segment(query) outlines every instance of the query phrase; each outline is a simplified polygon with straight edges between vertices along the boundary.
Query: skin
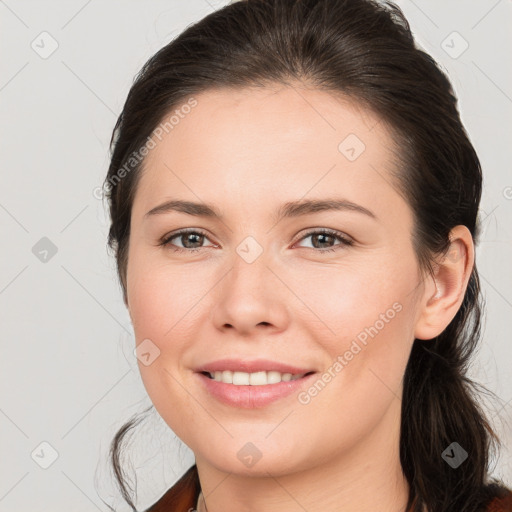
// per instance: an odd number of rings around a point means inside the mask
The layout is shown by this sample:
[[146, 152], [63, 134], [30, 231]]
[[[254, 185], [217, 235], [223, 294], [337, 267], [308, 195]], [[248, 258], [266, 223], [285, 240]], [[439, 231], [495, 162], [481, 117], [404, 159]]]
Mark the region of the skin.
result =
[[[127, 303], [138, 344], [149, 338], [161, 353], [148, 367], [138, 361], [142, 379], [153, 404], [166, 423], [193, 450], [208, 511], [396, 512], [405, 510], [408, 488], [399, 463], [399, 428], [403, 376], [414, 338], [429, 340], [443, 331], [460, 307], [475, 258], [470, 230], [461, 225], [453, 229], [450, 256], [438, 262], [434, 278], [421, 273], [411, 242], [413, 215], [409, 205], [391, 184], [393, 138], [384, 124], [373, 114], [346, 98], [298, 85], [256, 89], [207, 91], [195, 97], [199, 103], [149, 152], [133, 204], [127, 273]], [[243, 409], [221, 404], [203, 389], [194, 368], [223, 357], [267, 358], [323, 372], [348, 350], [355, 337], [378, 320], [396, 302], [402, 308], [307, 405], [299, 402], [296, 393], [260, 409]], [[354, 211], [323, 211], [274, 223], [274, 212], [287, 200], [344, 198], [373, 211], [377, 220]], [[145, 217], [145, 213], [170, 198], [212, 203], [224, 214], [221, 220], [173, 212]], [[197, 228], [208, 232], [205, 238], [176, 237], [171, 241], [179, 248], [202, 248], [198, 253], [174, 253], [170, 246], [158, 246], [160, 240], [180, 228]], [[367, 146], [357, 160], [349, 161], [337, 147], [352, 132]], [[237, 253], [236, 248], [249, 235], [264, 249], [261, 255], [250, 264]], [[344, 246], [338, 238], [303, 237], [310, 228], [331, 228], [355, 240], [353, 246]], [[261, 453], [261, 460], [247, 468], [236, 455], [250, 441]]]

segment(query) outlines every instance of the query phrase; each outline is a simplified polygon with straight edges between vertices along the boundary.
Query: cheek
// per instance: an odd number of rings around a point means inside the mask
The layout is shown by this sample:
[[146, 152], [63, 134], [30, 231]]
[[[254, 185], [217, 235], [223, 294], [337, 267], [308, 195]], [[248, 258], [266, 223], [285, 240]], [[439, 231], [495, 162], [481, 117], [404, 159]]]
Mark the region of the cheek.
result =
[[151, 355], [151, 364], [144, 364], [139, 358], [138, 363], [141, 376], [149, 395], [156, 405], [167, 386], [178, 386], [175, 390], [179, 395], [179, 386], [171, 376], [177, 374], [182, 363], [182, 356], [188, 344], [191, 319], [194, 315], [192, 306], [197, 300], [198, 292], [194, 286], [188, 286], [183, 272], [178, 272], [176, 268], [160, 263], [152, 263], [150, 258], [133, 254], [128, 269], [128, 298], [131, 318], [137, 346], [144, 342]]
[[155, 338], [155, 343], [161, 343], [165, 338], [173, 336], [173, 332], [194, 304], [198, 302], [201, 296], [201, 290], [196, 283], [192, 282], [187, 272], [175, 265], [171, 265], [165, 262], [153, 261], [148, 257], [141, 255], [134, 254], [128, 268], [128, 298], [130, 306], [130, 313], [137, 338]]
[[387, 261], [381, 259], [378, 265], [367, 265], [358, 269], [342, 269], [338, 272], [318, 272], [316, 276], [304, 283], [298, 292], [314, 313], [308, 312], [307, 318], [299, 315], [297, 321], [301, 323], [300, 329], [321, 341], [322, 348], [327, 354], [326, 378], [330, 389], [325, 395], [326, 402], [337, 401], [345, 410], [356, 410], [361, 403], [385, 404], [401, 393], [401, 383], [414, 337], [415, 296], [412, 292], [417, 281], [416, 270], [413, 258], [408, 261], [405, 257], [400, 260], [401, 267], [391, 258]]
[[[341, 265], [331, 268], [321, 268], [314, 271], [307, 269], [301, 273], [301, 279], [293, 278], [292, 272], [285, 278], [294, 283], [293, 290], [299, 301], [291, 300], [302, 313], [294, 315], [294, 321], [301, 323], [303, 328], [310, 331], [315, 328], [314, 338], [322, 341], [322, 345], [333, 355], [345, 350], [356, 337], [361, 345], [377, 336], [385, 339], [403, 323], [404, 317], [409, 317], [413, 306], [411, 302], [413, 285], [416, 279], [414, 266], [402, 260], [402, 267], [398, 268], [391, 257], [388, 261], [381, 257], [378, 261], [355, 265]], [[293, 269], [294, 274], [299, 274], [301, 270]]]

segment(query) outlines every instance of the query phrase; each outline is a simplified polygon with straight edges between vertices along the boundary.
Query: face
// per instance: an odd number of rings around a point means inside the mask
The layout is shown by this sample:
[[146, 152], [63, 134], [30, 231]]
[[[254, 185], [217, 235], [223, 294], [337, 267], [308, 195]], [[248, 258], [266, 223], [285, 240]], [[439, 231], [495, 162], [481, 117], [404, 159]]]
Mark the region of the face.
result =
[[[133, 204], [127, 273], [128, 306], [138, 345], [144, 341], [151, 355], [139, 367], [145, 388], [159, 414], [200, 460], [226, 472], [277, 475], [328, 463], [364, 446], [369, 437], [398, 438], [402, 379], [414, 338], [423, 287], [411, 240], [413, 221], [411, 208], [391, 184], [393, 138], [379, 119], [350, 100], [316, 90], [278, 88], [211, 91], [195, 96], [197, 103], [149, 152]], [[219, 372], [240, 370], [235, 382], [248, 379], [258, 386], [214, 381], [200, 372], [206, 365], [221, 361]], [[187, 208], [152, 210], [170, 200], [208, 204], [220, 217]], [[340, 201], [338, 208], [292, 208], [292, 203]], [[294, 380], [265, 384], [265, 367], [277, 379], [290, 372]], [[295, 372], [271, 363], [293, 366]], [[251, 467], [250, 458], [260, 459]]]

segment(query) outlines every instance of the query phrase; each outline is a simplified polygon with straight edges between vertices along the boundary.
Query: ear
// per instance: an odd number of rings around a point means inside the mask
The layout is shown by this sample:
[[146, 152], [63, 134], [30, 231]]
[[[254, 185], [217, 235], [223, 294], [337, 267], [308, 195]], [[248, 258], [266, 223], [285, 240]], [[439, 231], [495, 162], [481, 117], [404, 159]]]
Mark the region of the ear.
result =
[[455, 316], [462, 303], [474, 264], [474, 247], [472, 235], [466, 226], [458, 225], [451, 230], [450, 235], [451, 243], [447, 255], [436, 261], [434, 273], [434, 277], [428, 276], [421, 303], [421, 310], [415, 328], [415, 337], [424, 340], [429, 340], [441, 334]]

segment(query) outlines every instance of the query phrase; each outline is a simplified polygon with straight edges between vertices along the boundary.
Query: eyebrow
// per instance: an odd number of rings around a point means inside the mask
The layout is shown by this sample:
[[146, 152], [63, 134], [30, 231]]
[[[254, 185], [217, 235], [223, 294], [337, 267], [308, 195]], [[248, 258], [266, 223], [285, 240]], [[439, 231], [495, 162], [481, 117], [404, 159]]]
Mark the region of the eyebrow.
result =
[[[376, 220], [377, 216], [373, 212], [362, 206], [345, 199], [318, 199], [314, 200], [301, 200], [284, 203], [277, 211], [274, 219], [276, 223], [285, 218], [293, 218], [324, 211], [352, 211], [361, 213]], [[143, 218], [148, 218], [155, 215], [167, 213], [173, 211], [184, 213], [189, 215], [210, 218], [223, 219], [223, 215], [212, 205], [205, 203], [200, 203], [182, 200], [169, 200], [149, 210]]]

